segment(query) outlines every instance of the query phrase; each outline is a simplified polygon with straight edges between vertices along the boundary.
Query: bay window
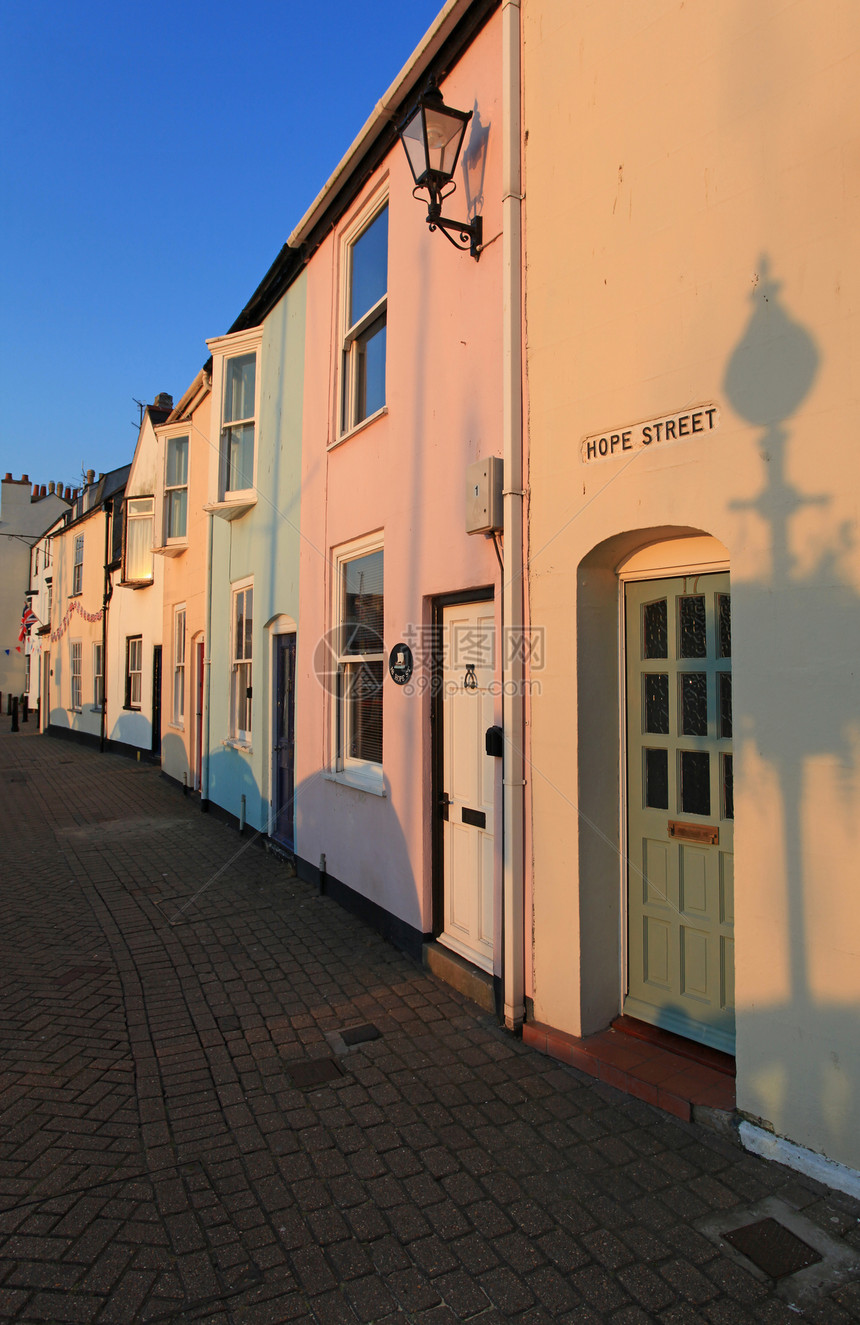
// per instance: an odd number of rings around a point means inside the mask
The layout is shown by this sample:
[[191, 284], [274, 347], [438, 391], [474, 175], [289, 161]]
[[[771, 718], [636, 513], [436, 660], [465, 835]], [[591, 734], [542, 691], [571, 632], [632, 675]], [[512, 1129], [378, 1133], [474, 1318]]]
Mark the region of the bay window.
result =
[[166, 445], [165, 476], [164, 488], [165, 494], [164, 529], [165, 540], [185, 539], [187, 530], [188, 451], [189, 445], [189, 436], [168, 437]]
[[131, 498], [126, 501], [126, 549], [124, 575], [124, 580], [128, 582], [142, 582], [153, 579], [153, 557], [152, 553], [154, 497], [150, 497]]
[[224, 365], [223, 413], [222, 424], [222, 460], [224, 467], [224, 493], [251, 489], [254, 485], [254, 469], [257, 354], [252, 352], [226, 359]]

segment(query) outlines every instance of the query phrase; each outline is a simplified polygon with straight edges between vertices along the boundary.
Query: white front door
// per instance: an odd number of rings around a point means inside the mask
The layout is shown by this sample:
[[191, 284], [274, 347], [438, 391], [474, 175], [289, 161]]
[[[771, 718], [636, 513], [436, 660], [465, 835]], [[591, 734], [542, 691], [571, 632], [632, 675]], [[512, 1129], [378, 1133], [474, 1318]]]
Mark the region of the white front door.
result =
[[495, 625], [492, 601], [445, 606], [442, 615], [442, 785], [441, 790], [444, 926], [438, 940], [488, 973], [493, 971], [494, 919], [493, 890], [494, 759], [486, 754], [485, 733], [495, 720], [491, 687], [494, 677]]
[[624, 1012], [724, 1051], [734, 1053], [733, 818], [731, 634], [729, 574], [696, 575], [627, 584], [626, 595], [628, 833], [628, 991]]

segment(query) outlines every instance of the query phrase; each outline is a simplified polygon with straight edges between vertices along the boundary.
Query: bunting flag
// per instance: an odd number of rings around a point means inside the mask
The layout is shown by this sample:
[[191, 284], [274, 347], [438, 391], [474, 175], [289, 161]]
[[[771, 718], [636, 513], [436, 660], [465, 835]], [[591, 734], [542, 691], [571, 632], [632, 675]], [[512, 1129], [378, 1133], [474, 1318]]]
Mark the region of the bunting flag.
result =
[[100, 621], [105, 613], [103, 608], [94, 613], [85, 611], [76, 600], [72, 600], [69, 605], [59, 627], [51, 633], [50, 640], [55, 643], [62, 638], [68, 628], [72, 615], [76, 612], [86, 621], [92, 623]]

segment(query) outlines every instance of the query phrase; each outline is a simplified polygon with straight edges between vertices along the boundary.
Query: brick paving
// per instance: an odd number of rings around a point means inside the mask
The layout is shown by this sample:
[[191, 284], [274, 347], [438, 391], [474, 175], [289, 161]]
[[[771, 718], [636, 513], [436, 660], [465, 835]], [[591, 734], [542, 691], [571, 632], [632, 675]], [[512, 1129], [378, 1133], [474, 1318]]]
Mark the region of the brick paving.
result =
[[[0, 1320], [31, 1322], [209, 1322], [232, 1325], [272, 1322], [481, 1322], [730, 1325], [860, 1321], [860, 1282], [845, 1282], [796, 1304], [790, 1290], [754, 1273], [695, 1226], [704, 1217], [776, 1196], [850, 1250], [860, 1252], [859, 1204], [739, 1150], [732, 1139], [671, 1117], [531, 1048], [287, 871], [281, 862], [207, 815], [150, 767], [9, 727], [1, 717], [0, 742], [3, 832], [0, 842]], [[333, 1059], [341, 1070], [333, 1081], [302, 1089], [289, 1070], [312, 1059]], [[369, 1022], [381, 1035], [347, 1048], [336, 1032]]]

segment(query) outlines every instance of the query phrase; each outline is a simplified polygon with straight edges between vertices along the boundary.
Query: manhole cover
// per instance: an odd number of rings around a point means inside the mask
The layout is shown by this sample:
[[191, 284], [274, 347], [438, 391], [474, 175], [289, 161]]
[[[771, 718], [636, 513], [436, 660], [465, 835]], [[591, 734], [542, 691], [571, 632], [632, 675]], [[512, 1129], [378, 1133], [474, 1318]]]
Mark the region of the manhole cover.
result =
[[340, 1078], [342, 1074], [341, 1069], [333, 1059], [327, 1058], [292, 1063], [287, 1066], [287, 1073], [295, 1087], [302, 1089], [324, 1084]]
[[815, 1250], [774, 1218], [766, 1218], [755, 1223], [720, 1234], [721, 1236], [771, 1278], [778, 1279], [806, 1268], [822, 1260], [822, 1256]]
[[381, 1034], [373, 1024], [365, 1024], [358, 1026], [350, 1027], [340, 1031], [340, 1036], [346, 1045], [351, 1046], [379, 1039]]

